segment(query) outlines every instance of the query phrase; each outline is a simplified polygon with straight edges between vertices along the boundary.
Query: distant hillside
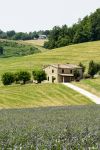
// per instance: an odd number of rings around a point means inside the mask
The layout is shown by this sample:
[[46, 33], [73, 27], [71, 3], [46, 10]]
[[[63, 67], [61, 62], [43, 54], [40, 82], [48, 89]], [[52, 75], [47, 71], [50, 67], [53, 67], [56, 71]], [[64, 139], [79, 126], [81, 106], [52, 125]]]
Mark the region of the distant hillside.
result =
[[0, 40], [0, 47], [4, 48], [3, 49], [3, 54], [0, 55], [0, 57], [5, 57], [20, 56], [31, 55], [32, 54], [41, 52], [38, 48], [32, 45], [27, 44], [27, 45], [23, 43], [21, 43], [11, 40], [12, 41], [8, 40]]

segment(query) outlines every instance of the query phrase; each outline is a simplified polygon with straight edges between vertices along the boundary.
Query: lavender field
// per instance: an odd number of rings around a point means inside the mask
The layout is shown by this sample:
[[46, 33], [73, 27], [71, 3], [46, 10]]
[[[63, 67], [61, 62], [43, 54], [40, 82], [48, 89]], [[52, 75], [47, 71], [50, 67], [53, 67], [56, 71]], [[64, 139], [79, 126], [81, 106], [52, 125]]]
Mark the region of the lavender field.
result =
[[42, 108], [20, 109], [16, 109], [0, 110], [0, 150], [20, 150], [18, 149], [25, 150], [84, 150], [82, 149], [91, 150], [99, 150], [100, 148], [100, 106], [95, 105], [91, 105], [89, 106], [80, 106], [58, 107], [50, 107]]

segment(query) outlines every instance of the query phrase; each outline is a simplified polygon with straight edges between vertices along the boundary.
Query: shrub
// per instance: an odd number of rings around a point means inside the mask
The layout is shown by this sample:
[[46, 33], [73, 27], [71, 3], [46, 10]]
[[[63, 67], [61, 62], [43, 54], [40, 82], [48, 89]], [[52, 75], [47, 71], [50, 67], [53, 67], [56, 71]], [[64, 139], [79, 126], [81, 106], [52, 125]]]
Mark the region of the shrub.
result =
[[31, 77], [30, 73], [26, 71], [21, 71], [17, 73], [16, 74], [16, 81], [22, 81], [24, 85], [26, 82], [27, 81], [29, 81]]
[[46, 80], [46, 74], [44, 70], [40, 69], [41, 70], [35, 70], [32, 72], [34, 80], [35, 80], [39, 83], [40, 83], [45, 80]]
[[96, 73], [98, 72], [97, 65], [92, 59], [89, 63], [89, 65], [88, 74], [93, 78]]
[[9, 72], [7, 72], [3, 74], [2, 77], [2, 81], [4, 85], [11, 85], [14, 81], [14, 74]]
[[78, 79], [80, 76], [80, 74], [78, 70], [76, 70], [78, 69], [74, 70], [74, 76], [75, 80], [79, 80]]

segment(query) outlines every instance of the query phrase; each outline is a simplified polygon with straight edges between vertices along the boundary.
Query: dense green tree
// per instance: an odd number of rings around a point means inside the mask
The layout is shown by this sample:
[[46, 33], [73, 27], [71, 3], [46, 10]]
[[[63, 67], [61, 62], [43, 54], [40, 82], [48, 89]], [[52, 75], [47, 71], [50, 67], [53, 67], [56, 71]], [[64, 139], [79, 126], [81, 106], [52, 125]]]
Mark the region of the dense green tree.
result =
[[10, 72], [7, 72], [3, 74], [2, 77], [2, 81], [4, 85], [11, 85], [14, 81], [15, 77], [14, 79], [14, 74]]
[[74, 76], [75, 80], [79, 80], [78, 79], [80, 76], [80, 74], [78, 70], [76, 68], [74, 71]]
[[31, 76], [29, 72], [25, 71], [20, 71], [20, 72], [16, 74], [16, 81], [18, 81], [18, 80], [23, 82], [24, 85], [27, 81], [29, 81], [31, 77]]
[[92, 36], [92, 40], [100, 40], [100, 8], [95, 11], [97, 12], [92, 13], [90, 17], [91, 23], [91, 30]]
[[91, 40], [91, 24], [90, 20], [88, 16], [87, 16], [81, 21], [80, 22], [78, 25], [78, 27], [75, 34], [73, 38], [73, 43], [79, 43], [86, 42], [90, 40]]
[[3, 55], [4, 54], [4, 50], [3, 47], [0, 46], [0, 55]]
[[97, 72], [97, 68], [96, 64], [92, 59], [89, 63], [88, 73], [93, 79], [94, 76]]
[[11, 38], [16, 34], [14, 30], [10, 31], [7, 31], [7, 37], [8, 39]]
[[39, 83], [40, 83], [45, 80], [46, 80], [46, 74], [44, 70], [40, 69], [41, 70], [33, 70], [33, 72], [32, 72], [34, 80], [35, 80]]

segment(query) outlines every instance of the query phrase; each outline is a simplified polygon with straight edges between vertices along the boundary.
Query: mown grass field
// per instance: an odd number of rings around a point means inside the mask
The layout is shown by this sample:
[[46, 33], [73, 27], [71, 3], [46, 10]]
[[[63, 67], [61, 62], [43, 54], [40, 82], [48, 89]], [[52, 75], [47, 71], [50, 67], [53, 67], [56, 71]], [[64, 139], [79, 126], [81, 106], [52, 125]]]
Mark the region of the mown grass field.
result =
[[93, 104], [93, 102], [89, 100], [89, 99], [74, 91], [68, 88], [61, 84], [41, 84], [39, 85], [35, 84], [32, 84], [28, 85], [20, 85], [4, 86], [0, 87], [0, 108], [25, 108], [34, 107], [38, 107], [43, 106], [41, 107], [50, 106], [58, 106], [75, 105], [84, 105]]
[[22, 42], [25, 43], [33, 45], [42, 46], [44, 45], [44, 42], [49, 41], [47, 39], [43, 40], [45, 39], [39, 39], [37, 40], [26, 40]]
[[75, 82], [74, 84], [82, 88], [88, 90], [86, 91], [90, 91], [90, 92], [95, 94], [96, 95], [100, 97], [100, 77], [98, 78], [90, 79], [82, 80], [79, 82]]
[[48, 41], [46, 40], [39, 39], [37, 40], [26, 40], [22, 41], [24, 40], [19, 40], [18, 43], [30, 46], [33, 46], [37, 48], [42, 52], [45, 52], [49, 50], [47, 48], [46, 50], [43, 46], [45, 41]]
[[43, 65], [45, 65], [57, 63], [70, 63], [79, 64], [79, 62], [81, 62], [85, 64], [87, 66], [90, 60], [93, 60], [97, 62], [100, 62], [100, 41], [95, 41], [97, 42], [92, 42], [80, 44], [74, 45], [69, 46], [52, 50], [49, 51], [28, 56], [20, 57], [14, 57], [10, 58], [0, 59], [0, 75], [6, 71], [14, 71], [22, 69], [25, 69], [30, 71], [34, 70], [32, 69], [38, 67], [43, 67]]
[[20, 149], [25, 150], [37, 150], [35, 149], [42, 150], [84, 150], [99, 150], [100, 148], [100, 106], [92, 105], [94, 106], [82, 106], [60, 107], [40, 108], [28, 109], [24, 109], [0, 110], [0, 149], [5, 150], [9, 149], [18, 150]]

